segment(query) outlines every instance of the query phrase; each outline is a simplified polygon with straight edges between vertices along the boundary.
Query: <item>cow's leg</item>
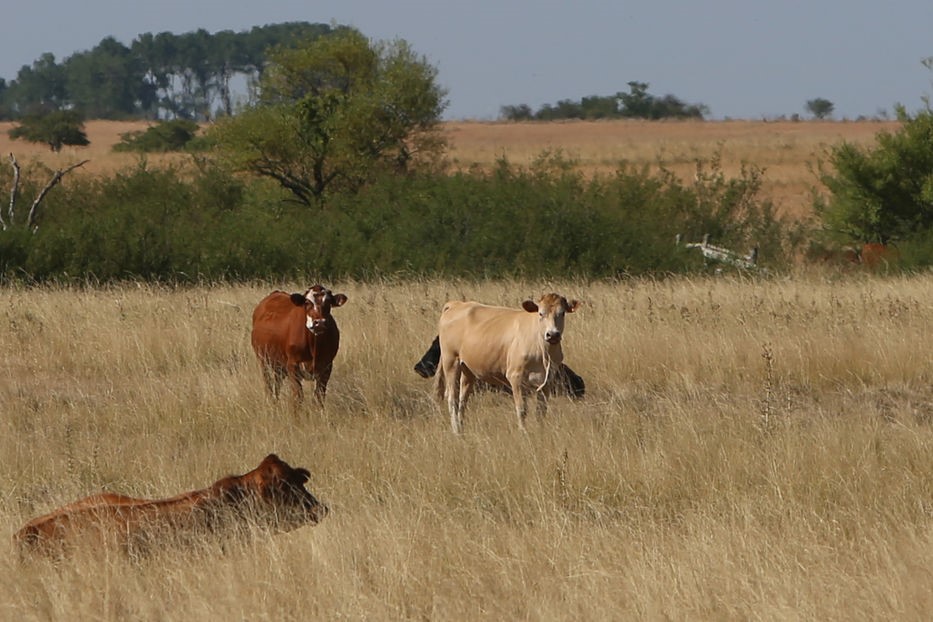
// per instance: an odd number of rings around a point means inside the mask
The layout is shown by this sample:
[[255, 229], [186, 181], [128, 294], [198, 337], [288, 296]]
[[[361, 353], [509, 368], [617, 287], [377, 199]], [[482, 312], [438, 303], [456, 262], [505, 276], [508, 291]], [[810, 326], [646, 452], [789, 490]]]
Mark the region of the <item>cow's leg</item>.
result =
[[548, 398], [543, 389], [536, 391], [536, 417], [540, 420], [544, 418], [547, 414], [548, 404]]
[[274, 365], [269, 371], [271, 384], [270, 388], [273, 398], [277, 400], [281, 392], [281, 388], [287, 374], [287, 369], [278, 365]]
[[476, 379], [475, 375], [467, 368], [461, 365], [459, 367], [461, 371], [459, 386], [459, 409], [461, 421], [461, 426], [463, 421], [466, 406], [469, 399], [472, 394]]
[[332, 372], [332, 365], [330, 365], [315, 375], [315, 396], [320, 406], [323, 408], [326, 392], [328, 382]]
[[526, 430], [525, 426], [526, 412], [526, 402], [524, 389], [522, 380], [525, 374], [521, 371], [507, 373], [507, 377], [512, 391], [519, 427], [522, 431]]
[[293, 401], [293, 407], [296, 409], [303, 401], [302, 378], [302, 370], [299, 362], [289, 362], [287, 366], [287, 376], [292, 389]]
[[446, 384], [445, 389], [452, 431], [456, 434], [461, 434], [463, 425], [462, 414], [460, 407], [460, 401], [459, 388], [461, 371], [460, 367], [460, 363], [458, 359], [454, 358], [452, 359], [443, 361], [444, 379]]
[[274, 399], [277, 398], [276, 371], [272, 363], [264, 360], [260, 360], [260, 366], [264, 384], [267, 394]]

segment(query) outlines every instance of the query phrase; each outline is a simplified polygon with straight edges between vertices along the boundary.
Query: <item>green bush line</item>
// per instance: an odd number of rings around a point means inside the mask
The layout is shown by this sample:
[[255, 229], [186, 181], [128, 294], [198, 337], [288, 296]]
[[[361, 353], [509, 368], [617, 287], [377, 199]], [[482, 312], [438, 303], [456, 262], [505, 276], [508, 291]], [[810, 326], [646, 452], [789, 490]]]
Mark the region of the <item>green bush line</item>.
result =
[[[492, 172], [385, 176], [354, 196], [336, 196], [323, 208], [301, 207], [271, 183], [239, 177], [208, 166], [149, 168], [144, 162], [107, 177], [71, 179], [46, 197], [35, 233], [15, 224], [0, 234], [0, 274], [5, 280], [110, 282], [131, 279], [170, 282], [198, 282], [219, 280], [379, 278], [402, 275], [465, 277], [605, 277], [692, 272], [706, 269], [700, 254], [674, 245], [677, 233], [694, 242], [707, 233], [718, 244], [742, 251], [758, 244], [764, 264], [779, 268], [794, 249], [796, 231], [776, 218], [771, 203], [759, 198], [760, 172], [750, 168], [734, 179], [725, 179], [715, 161], [700, 168], [696, 181], [687, 186], [667, 171], [655, 173], [621, 164], [614, 175], [587, 179], [558, 157], [546, 155], [527, 170], [502, 161]], [[22, 194], [28, 197], [38, 183], [27, 179]]]

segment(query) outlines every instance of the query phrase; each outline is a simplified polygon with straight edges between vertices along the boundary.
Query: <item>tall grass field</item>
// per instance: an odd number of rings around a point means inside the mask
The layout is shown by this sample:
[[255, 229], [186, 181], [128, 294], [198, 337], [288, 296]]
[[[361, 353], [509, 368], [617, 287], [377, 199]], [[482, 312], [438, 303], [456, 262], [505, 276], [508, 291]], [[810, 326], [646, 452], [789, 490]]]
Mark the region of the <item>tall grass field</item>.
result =
[[[310, 399], [298, 414], [267, 397], [249, 341], [251, 309], [271, 288], [302, 291], [312, 282], [165, 288], [140, 283], [103, 287], [5, 287], [0, 298], [0, 620], [535, 620], [710, 619], [925, 620], [933, 606], [933, 276], [848, 278], [803, 273], [778, 279], [708, 278], [604, 282], [442, 281], [326, 283], [350, 300], [335, 312], [343, 337], [323, 411]], [[253, 469], [270, 451], [312, 472], [309, 487], [332, 511], [319, 525], [276, 535], [261, 531], [197, 548], [167, 544], [140, 558], [83, 550], [62, 561], [19, 560], [9, 538], [26, 520], [101, 489], [146, 498], [166, 497]], [[550, 290], [581, 300], [584, 307], [567, 318], [564, 361], [587, 380], [586, 399], [553, 398], [545, 418], [529, 417], [527, 435], [519, 432], [511, 400], [502, 394], [482, 393], [471, 402], [462, 437], [451, 434], [447, 414], [434, 401], [432, 384], [411, 370], [433, 337], [440, 308], [447, 299], [473, 299], [512, 307]]]

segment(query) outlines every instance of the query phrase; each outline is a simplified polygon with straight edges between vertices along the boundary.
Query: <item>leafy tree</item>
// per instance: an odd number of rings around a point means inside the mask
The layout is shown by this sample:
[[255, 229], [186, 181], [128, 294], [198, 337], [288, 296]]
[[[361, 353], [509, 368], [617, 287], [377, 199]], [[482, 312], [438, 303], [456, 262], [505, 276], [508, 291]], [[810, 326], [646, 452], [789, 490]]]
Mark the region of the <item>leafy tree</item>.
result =
[[500, 118], [511, 121], [523, 121], [532, 120], [534, 117], [534, 113], [530, 106], [526, 104], [521, 104], [519, 105], [505, 105], [500, 108]]
[[106, 37], [92, 50], [71, 55], [64, 63], [68, 96], [69, 100], [91, 118], [106, 119], [133, 117], [139, 107], [149, 108], [155, 98], [154, 89], [143, 80], [144, 72], [140, 60], [125, 46], [112, 37]]
[[613, 96], [590, 96], [582, 98], [581, 103], [581, 108], [584, 119], [609, 119], [618, 117], [618, 99]]
[[8, 94], [9, 92], [8, 85], [5, 79], [0, 78], [0, 120], [5, 120], [11, 118], [11, 112]]
[[294, 48], [281, 48], [273, 54], [261, 82], [261, 103], [233, 118], [223, 120], [212, 128], [209, 138], [218, 144], [223, 155], [237, 169], [273, 179], [304, 205], [324, 205], [327, 193], [342, 191], [356, 192], [382, 171], [404, 171], [420, 157], [432, 162], [445, 145], [439, 131], [440, 115], [446, 104], [443, 90], [436, 83], [436, 69], [401, 40], [390, 43], [372, 43], [356, 30], [344, 29]]
[[829, 100], [822, 98], [817, 98], [806, 101], [805, 109], [817, 119], [823, 119], [832, 115], [834, 108], [834, 104]]
[[243, 32], [222, 31], [212, 34], [202, 30], [176, 35], [168, 32], [140, 34], [129, 47], [107, 36], [95, 48], [75, 53], [59, 65], [52, 54], [44, 54], [30, 66], [24, 66], [13, 81], [0, 90], [0, 115], [17, 117], [49, 110], [76, 108], [95, 118], [120, 118], [127, 117], [208, 119], [218, 110], [227, 115], [233, 114], [234, 103], [230, 86], [234, 77], [242, 77], [251, 85], [260, 78], [265, 66], [268, 48], [277, 46], [290, 47], [297, 41], [305, 41], [333, 31], [330, 25], [298, 22], [262, 26]]
[[16, 79], [9, 86], [7, 97], [10, 106], [17, 114], [37, 114], [41, 112], [60, 108], [66, 102], [67, 96], [65, 74], [62, 66], [57, 63], [53, 54], [45, 53], [31, 66], [23, 66], [18, 73]]
[[648, 93], [648, 82], [629, 81], [629, 93], [620, 92], [611, 96], [588, 96], [579, 101], [567, 99], [558, 101], [556, 105], [545, 104], [534, 114], [527, 105], [513, 106], [503, 106], [500, 110], [500, 117], [510, 120], [519, 120], [530, 118], [538, 120], [635, 118], [646, 119], [679, 118], [693, 118], [702, 119], [710, 110], [703, 104], [688, 104], [673, 95], [657, 97]]
[[637, 118], [651, 118], [651, 110], [653, 98], [647, 91], [649, 84], [644, 82], [631, 81], [627, 83], [630, 89], [629, 93], [618, 93], [617, 97], [621, 103], [621, 112], [623, 116]]
[[583, 112], [580, 103], [569, 99], [557, 101], [556, 105], [546, 104], [541, 107], [536, 115], [536, 119], [541, 120], [572, 119], [583, 119]]
[[7, 132], [11, 139], [22, 139], [30, 142], [47, 144], [55, 152], [59, 152], [64, 145], [75, 146], [85, 146], [90, 144], [84, 130], [83, 118], [78, 112], [71, 110], [58, 110], [46, 114], [26, 116], [18, 124]]
[[196, 122], [184, 119], [176, 119], [155, 124], [142, 131], [134, 131], [121, 134], [121, 142], [113, 146], [114, 151], [121, 152], [135, 151], [143, 153], [181, 151], [196, 137], [199, 128]]
[[624, 117], [650, 119], [675, 118], [693, 118], [702, 119], [708, 112], [707, 106], [700, 104], [687, 104], [675, 96], [669, 94], [659, 98], [647, 92], [649, 83], [632, 81], [627, 84], [631, 88], [629, 93], [618, 93], [617, 97], [621, 104], [620, 109], [620, 115]]
[[830, 172], [821, 162], [819, 175], [829, 191], [829, 197], [816, 199], [815, 208], [827, 232], [848, 241], [886, 243], [928, 235], [933, 227], [933, 110], [927, 109], [912, 117], [900, 106], [898, 116], [903, 123], [896, 132], [879, 132], [875, 148], [863, 148], [846, 142], [832, 148], [829, 156]]

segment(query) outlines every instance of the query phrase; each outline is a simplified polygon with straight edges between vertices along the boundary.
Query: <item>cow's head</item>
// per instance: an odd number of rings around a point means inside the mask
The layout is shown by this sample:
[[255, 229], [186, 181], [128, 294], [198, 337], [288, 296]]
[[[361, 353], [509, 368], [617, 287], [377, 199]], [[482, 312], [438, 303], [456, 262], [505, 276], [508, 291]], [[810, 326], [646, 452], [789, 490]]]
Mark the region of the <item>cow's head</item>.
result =
[[565, 314], [574, 312], [581, 304], [576, 300], [567, 301], [563, 296], [555, 293], [544, 294], [537, 303], [527, 300], [522, 303], [523, 309], [530, 313], [538, 313], [542, 337], [549, 345], [556, 345], [561, 342], [564, 326]]
[[283, 530], [290, 530], [306, 524], [317, 524], [329, 512], [327, 506], [319, 502], [304, 486], [310, 477], [309, 471], [303, 468], [293, 468], [274, 454], [269, 454], [257, 468], [242, 476], [226, 478], [215, 484], [224, 504], [249, 511], [254, 519], [261, 523]]
[[308, 289], [304, 294], [292, 294], [292, 300], [294, 304], [304, 307], [306, 315], [306, 325], [309, 330], [316, 335], [324, 333], [331, 316], [331, 308], [342, 306], [347, 300], [347, 296], [343, 294], [334, 294], [328, 289], [321, 285], [317, 284]]

